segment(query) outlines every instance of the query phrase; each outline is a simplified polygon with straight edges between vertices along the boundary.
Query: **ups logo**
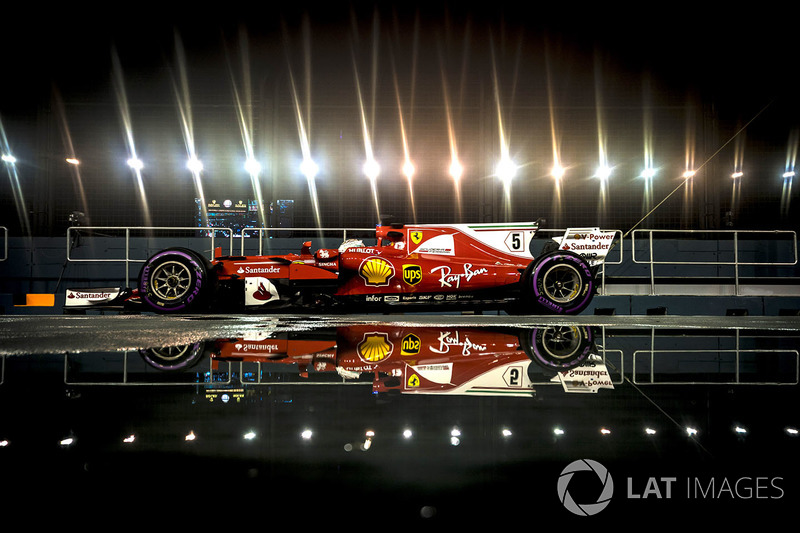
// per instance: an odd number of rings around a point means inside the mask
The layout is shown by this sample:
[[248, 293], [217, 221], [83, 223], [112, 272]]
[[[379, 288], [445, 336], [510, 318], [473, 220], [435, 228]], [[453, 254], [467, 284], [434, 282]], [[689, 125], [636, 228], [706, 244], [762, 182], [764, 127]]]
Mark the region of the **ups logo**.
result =
[[420, 266], [416, 265], [403, 265], [403, 281], [409, 285], [416, 285], [421, 281], [422, 277], [422, 270]]
[[403, 338], [401, 345], [401, 355], [415, 355], [419, 354], [421, 346], [421, 341], [419, 337], [412, 333], [410, 333]]

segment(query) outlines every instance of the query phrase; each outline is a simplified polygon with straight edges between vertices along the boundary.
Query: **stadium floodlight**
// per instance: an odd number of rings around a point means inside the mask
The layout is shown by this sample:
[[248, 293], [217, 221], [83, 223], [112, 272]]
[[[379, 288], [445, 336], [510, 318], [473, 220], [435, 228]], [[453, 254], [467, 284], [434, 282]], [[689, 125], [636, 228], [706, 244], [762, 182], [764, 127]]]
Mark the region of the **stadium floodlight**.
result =
[[309, 159], [304, 159], [300, 166], [300, 170], [303, 175], [308, 179], [314, 179], [319, 172], [319, 168], [317, 164], [313, 160]]
[[247, 172], [251, 175], [256, 175], [260, 173], [262, 168], [259, 162], [253, 158], [248, 158], [245, 163], [244, 167]]
[[136, 158], [131, 158], [127, 160], [127, 165], [132, 169], [136, 171], [141, 171], [143, 168], [143, 163], [140, 159]]
[[410, 179], [413, 176], [415, 172], [415, 168], [413, 164], [410, 160], [406, 160], [402, 168], [402, 171], [405, 176]]
[[191, 172], [196, 174], [201, 172], [203, 169], [203, 165], [201, 161], [196, 158], [197, 157], [192, 156], [187, 162], [187, 167]]
[[604, 165], [599, 167], [596, 171], [595, 176], [601, 180], [605, 181], [609, 179], [611, 175], [611, 168]]
[[373, 181], [377, 178], [380, 173], [380, 167], [378, 163], [373, 159], [368, 159], [364, 164], [362, 169], [364, 173], [367, 178]]
[[517, 169], [517, 165], [510, 159], [505, 157], [498, 162], [496, 169], [496, 174], [499, 179], [505, 183], [509, 183], [516, 175]]
[[449, 168], [449, 172], [451, 177], [455, 180], [460, 180], [463, 174], [463, 167], [457, 160], [453, 160]]

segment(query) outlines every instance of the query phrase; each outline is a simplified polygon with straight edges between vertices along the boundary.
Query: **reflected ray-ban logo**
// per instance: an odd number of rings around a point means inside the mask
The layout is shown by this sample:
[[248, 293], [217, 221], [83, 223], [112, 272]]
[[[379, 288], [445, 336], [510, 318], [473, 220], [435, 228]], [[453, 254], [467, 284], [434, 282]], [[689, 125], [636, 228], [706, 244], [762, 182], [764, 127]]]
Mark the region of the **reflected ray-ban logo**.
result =
[[[610, 502], [613, 492], [613, 481], [607, 469], [601, 464], [593, 460], [587, 459], [583, 459], [572, 462], [562, 471], [558, 481], [557, 487], [559, 499], [567, 510], [579, 516], [592, 516], [602, 511]], [[586, 471], [590, 471], [596, 474], [603, 486], [601, 493], [598, 497], [596, 502], [581, 504], [575, 502], [567, 489], [575, 473]]]

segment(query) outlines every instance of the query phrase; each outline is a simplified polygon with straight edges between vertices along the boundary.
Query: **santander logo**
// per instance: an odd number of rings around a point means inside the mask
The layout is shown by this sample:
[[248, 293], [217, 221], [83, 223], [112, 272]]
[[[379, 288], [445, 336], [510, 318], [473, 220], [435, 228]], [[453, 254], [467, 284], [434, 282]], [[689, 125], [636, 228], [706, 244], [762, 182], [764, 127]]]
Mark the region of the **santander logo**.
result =
[[254, 267], [248, 266], [240, 267], [236, 272], [239, 274], [278, 274], [282, 271], [279, 266], [272, 265], [265, 267]]

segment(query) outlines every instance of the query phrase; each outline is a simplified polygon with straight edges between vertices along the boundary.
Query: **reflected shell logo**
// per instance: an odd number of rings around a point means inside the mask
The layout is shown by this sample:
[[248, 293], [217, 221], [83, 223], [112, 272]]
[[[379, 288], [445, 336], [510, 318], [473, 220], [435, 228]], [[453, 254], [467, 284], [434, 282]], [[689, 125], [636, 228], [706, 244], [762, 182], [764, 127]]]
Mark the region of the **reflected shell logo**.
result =
[[381, 258], [376, 257], [372, 257], [365, 260], [359, 269], [359, 274], [364, 280], [366, 285], [375, 286], [385, 286], [389, 284], [389, 280], [394, 276], [394, 267], [387, 261]]
[[384, 360], [390, 355], [393, 349], [393, 345], [388, 339], [388, 335], [384, 333], [373, 332], [365, 334], [362, 340], [357, 347], [357, 353], [362, 360], [369, 363], [376, 363]]
[[415, 355], [419, 354], [421, 346], [421, 340], [416, 334], [410, 333], [403, 338], [401, 346], [401, 355]]
[[404, 265], [402, 270], [403, 278], [404, 282], [409, 285], [414, 285], [418, 284], [421, 280], [422, 276], [422, 270], [420, 266], [416, 265]]

